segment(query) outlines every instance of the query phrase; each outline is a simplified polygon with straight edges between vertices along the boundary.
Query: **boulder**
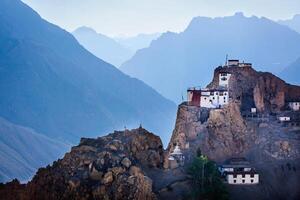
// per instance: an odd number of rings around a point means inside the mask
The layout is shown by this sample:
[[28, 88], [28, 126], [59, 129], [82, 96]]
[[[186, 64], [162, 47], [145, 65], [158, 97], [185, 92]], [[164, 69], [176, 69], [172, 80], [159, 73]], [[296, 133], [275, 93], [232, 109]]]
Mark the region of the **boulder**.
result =
[[131, 162], [129, 158], [125, 157], [122, 161], [122, 163], [121, 161], [122, 165], [126, 167], [127, 168], [129, 168], [131, 166]]
[[103, 178], [102, 181], [103, 184], [108, 184], [112, 182], [113, 182], [113, 173], [110, 171], [106, 173]]

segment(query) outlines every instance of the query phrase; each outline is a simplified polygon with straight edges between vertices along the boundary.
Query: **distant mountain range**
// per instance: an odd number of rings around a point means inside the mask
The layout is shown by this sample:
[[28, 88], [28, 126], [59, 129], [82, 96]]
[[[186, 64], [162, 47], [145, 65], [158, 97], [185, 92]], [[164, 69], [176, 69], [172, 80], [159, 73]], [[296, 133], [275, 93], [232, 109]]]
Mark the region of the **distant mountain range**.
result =
[[113, 39], [106, 36], [102, 34], [97, 33], [96, 31], [91, 28], [85, 27], [81, 27], [77, 29], [72, 33], [79, 42], [82, 45], [88, 50], [99, 58], [100, 58], [118, 67], [123, 63], [132, 57], [134, 53], [134, 51], [128, 48], [117, 42]]
[[155, 33], [151, 34], [139, 34], [135, 36], [129, 37], [115, 37], [114, 39], [121, 44], [126, 47], [130, 49], [135, 53], [137, 50], [149, 47], [149, 46], [153, 40], [155, 40], [162, 35], [160, 34], [162, 33]]
[[233, 16], [213, 18], [201, 17], [197, 17], [193, 19], [185, 31], [178, 33], [167, 32], [151, 43], [150, 47], [140, 50], [128, 61], [123, 64], [120, 69], [132, 76], [140, 79], [154, 88], [166, 97], [176, 102], [180, 102], [183, 94], [185, 94], [186, 88], [190, 86], [200, 86], [204, 87], [217, 64], [224, 64], [226, 53], [231, 58], [243, 59], [246, 61], [251, 61], [257, 70], [269, 71], [278, 74], [290, 63], [298, 58], [300, 53], [300, 35], [286, 26], [281, 25], [264, 17], [260, 18], [254, 16], [250, 17], [246, 17], [241, 13], [237, 13]]
[[284, 79], [284, 80], [288, 80], [289, 82], [293, 84], [300, 85], [300, 80], [299, 76], [300, 68], [300, 56], [296, 61], [292, 63], [288, 66], [280, 73], [280, 77]]
[[50, 163], [55, 160], [59, 157], [63, 156], [65, 152], [69, 149], [69, 146], [61, 142], [56, 141], [45, 136], [37, 133], [34, 130], [13, 124], [4, 119], [0, 117], [0, 162], [1, 160], [0, 169], [0, 182], [5, 182], [17, 177], [22, 181], [29, 180], [35, 173], [37, 169]]
[[152, 41], [160, 36], [160, 33], [150, 34], [140, 34], [136, 36], [128, 37], [121, 37], [111, 38], [102, 34], [98, 33], [93, 29], [88, 27], [83, 26], [77, 29], [72, 33], [81, 45], [85, 47], [89, 51], [98, 57], [109, 63], [114, 65], [118, 67], [126, 61], [130, 59], [136, 52], [137, 50], [148, 47]]
[[19, 0], [2, 0], [0, 8], [1, 15], [0, 28], [1, 43], [0, 58], [0, 88], [1, 92], [0, 99], [0, 115], [14, 123], [33, 128], [38, 132], [64, 139], [77, 140], [82, 136], [95, 136], [108, 129], [120, 128], [126, 125], [140, 123], [161, 133], [166, 133], [161, 128], [169, 124], [171, 117], [176, 108], [175, 104], [164, 98], [154, 90], [142, 82], [126, 75], [113, 66], [92, 55], [79, 44], [72, 35], [56, 26], [45, 21], [35, 12]]
[[294, 17], [290, 19], [284, 20], [278, 20], [278, 23], [285, 25], [286, 25], [292, 29], [298, 32], [299, 34], [300, 32], [300, 14], [296, 14], [298, 15], [294, 15]]
[[[44, 20], [29, 7], [19, 0], [0, 0], [0, 116], [4, 118], [11, 123], [31, 128], [38, 133], [57, 141], [78, 142], [80, 137], [92, 137], [99, 136], [106, 132], [115, 129], [124, 129], [124, 126], [128, 127], [137, 126], [141, 123], [145, 127], [160, 134], [166, 142], [170, 136], [176, 112], [176, 105], [163, 97], [154, 90], [142, 82], [126, 75], [113, 66], [94, 56], [80, 45], [72, 35], [58, 27]], [[19, 145], [14, 138], [19, 138], [14, 131], [8, 132], [3, 128], [1, 141], [8, 140], [13, 144]], [[54, 159], [44, 149], [40, 148], [42, 155], [46, 156], [45, 160]], [[30, 145], [31, 137], [22, 137], [22, 142]], [[3, 158], [0, 163], [1, 169], [5, 168], [4, 164], [10, 161]], [[18, 166], [18, 159], [9, 165]], [[23, 157], [28, 157], [20, 151]], [[36, 144], [32, 142], [34, 149]], [[4, 149], [0, 149], [2, 153]]]

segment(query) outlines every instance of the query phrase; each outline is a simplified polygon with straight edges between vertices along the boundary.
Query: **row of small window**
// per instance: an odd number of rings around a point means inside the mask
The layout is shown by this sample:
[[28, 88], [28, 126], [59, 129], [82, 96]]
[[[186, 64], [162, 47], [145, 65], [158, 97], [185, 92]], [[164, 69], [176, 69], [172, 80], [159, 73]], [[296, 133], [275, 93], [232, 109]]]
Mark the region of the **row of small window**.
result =
[[227, 73], [221, 73], [221, 76], [227, 76]]
[[[226, 97], [227, 93], [226, 92], [222, 93], [224, 92], [216, 92], [216, 95], [220, 95], [221, 96], [225, 95]], [[210, 95], [214, 95], [214, 92], [210, 92]]]
[[[254, 179], [251, 179], [250, 182], [253, 183], [254, 181]], [[243, 178], [242, 183], [245, 183], [245, 180]], [[238, 182], [236, 181], [238, 180], [233, 180], [234, 183]]]
[[[237, 178], [237, 174], [233, 174], [233, 178]], [[250, 174], [250, 177], [253, 178], [254, 176], [254, 174]], [[242, 174], [242, 178], [245, 178], [245, 174]]]
[[[223, 97], [224, 101], [226, 100], [226, 97]], [[211, 98], [214, 100], [215, 100], [215, 97]], [[208, 99], [206, 98], [205, 96], [204, 100]], [[219, 100], [219, 97], [218, 98]]]

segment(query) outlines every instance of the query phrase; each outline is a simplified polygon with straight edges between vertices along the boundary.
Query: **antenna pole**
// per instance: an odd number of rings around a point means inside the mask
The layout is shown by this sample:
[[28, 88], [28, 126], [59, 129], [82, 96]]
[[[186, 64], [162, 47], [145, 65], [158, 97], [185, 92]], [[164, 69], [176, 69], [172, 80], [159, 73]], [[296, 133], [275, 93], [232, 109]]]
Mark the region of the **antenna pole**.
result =
[[226, 54], [226, 60], [225, 65], [228, 66], [228, 54]]

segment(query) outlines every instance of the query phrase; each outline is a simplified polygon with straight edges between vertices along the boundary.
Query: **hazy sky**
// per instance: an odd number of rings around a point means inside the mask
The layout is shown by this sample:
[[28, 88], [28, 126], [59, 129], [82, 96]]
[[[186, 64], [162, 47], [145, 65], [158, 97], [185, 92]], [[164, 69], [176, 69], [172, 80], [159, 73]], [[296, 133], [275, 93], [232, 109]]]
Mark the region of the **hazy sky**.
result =
[[122, 35], [134, 35], [140, 33], [146, 33], [163, 32], [168, 30], [177, 32], [182, 31], [193, 17], [198, 16], [207, 16], [211, 17], [231, 15], [238, 11], [242, 11], [247, 16], [255, 15], [260, 16], [264, 16], [275, 20], [291, 18], [295, 14], [300, 14], [300, 0], [22, 0], [38, 12], [41, 16], [49, 21], [62, 27], [69, 31], [73, 31], [76, 28], [83, 25], [94, 28], [98, 32], [111, 36]]

